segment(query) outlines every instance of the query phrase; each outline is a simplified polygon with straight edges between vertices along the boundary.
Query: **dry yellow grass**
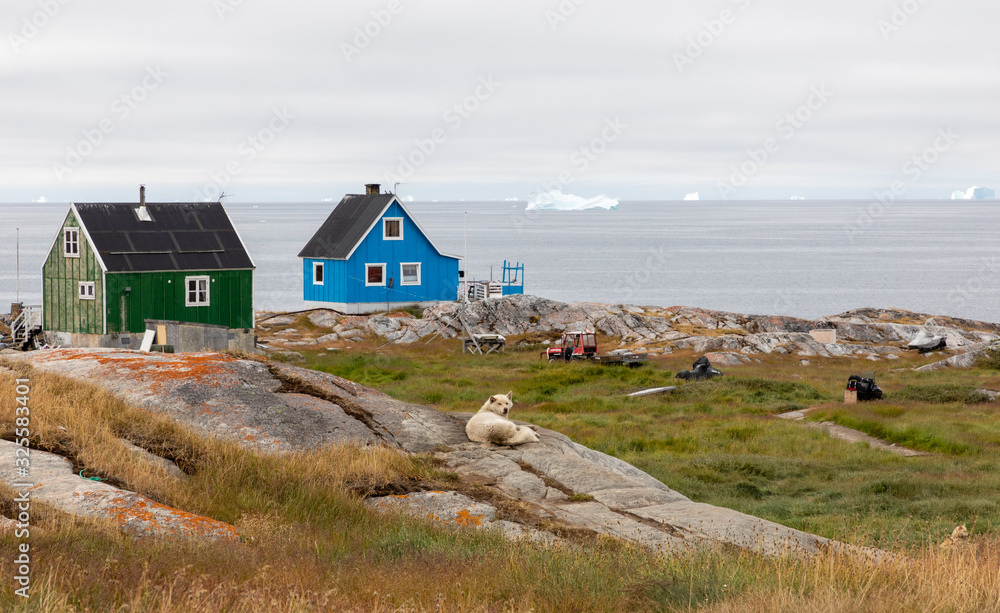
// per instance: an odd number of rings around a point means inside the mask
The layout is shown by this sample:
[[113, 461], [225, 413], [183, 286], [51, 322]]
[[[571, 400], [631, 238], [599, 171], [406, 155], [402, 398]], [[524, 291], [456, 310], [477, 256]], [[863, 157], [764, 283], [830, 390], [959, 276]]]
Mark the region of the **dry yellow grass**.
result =
[[[634, 547], [603, 541], [552, 550], [508, 543], [494, 535], [456, 533], [402, 517], [373, 515], [363, 507], [355, 493], [443, 479], [422, 460], [382, 448], [337, 447], [280, 456], [255, 454], [233, 443], [200, 437], [164, 417], [138, 410], [94, 386], [31, 370], [20, 363], [5, 362], [31, 381], [33, 443], [71, 454], [84, 469], [168, 504], [235, 524], [244, 538], [241, 545], [135, 541], [102, 522], [71, 517], [40, 503], [33, 507], [35, 568], [32, 599], [27, 603], [0, 592], [0, 610], [31, 611], [217, 612], [308, 611], [703, 611], [724, 613], [779, 612], [1000, 611], [1000, 541], [974, 533], [969, 545], [945, 551], [933, 543], [881, 567], [835, 553], [808, 559], [773, 559], [729, 551], [703, 552], [666, 560]], [[183, 481], [124, 449], [120, 437], [175, 457], [192, 475]], [[14, 375], [0, 373], [0, 433], [10, 437]], [[0, 576], [10, 577], [12, 537], [0, 535]], [[0, 510], [9, 515], [13, 491], [0, 485]]]
[[771, 584], [753, 587], [740, 594], [699, 609], [711, 613], [763, 613], [792, 611], [815, 613], [854, 612], [877, 613], [897, 613], [907, 611], [940, 611], [978, 613], [1000, 610], [1000, 543], [991, 538], [957, 551], [948, 551], [932, 546], [911, 556], [883, 566], [872, 566], [841, 556], [825, 556], [786, 567], [767, 581]]
[[[14, 439], [15, 378], [30, 379], [31, 441], [33, 449], [49, 450], [69, 458], [85, 476], [108, 479], [112, 484], [143, 494], [158, 502], [193, 512], [205, 502], [198, 500], [192, 485], [168, 472], [163, 466], [133, 452], [124, 444], [125, 440], [173, 461], [189, 474], [221, 467], [239, 473], [252, 465], [275, 460], [242, 448], [234, 441], [202, 437], [165, 416], [138, 410], [100, 387], [80, 383], [61, 376], [39, 371], [21, 362], [5, 359], [0, 365], [13, 369], [16, 374], [0, 374], [0, 438]], [[366, 485], [378, 487], [401, 480], [427, 477], [427, 471], [415, 459], [381, 447], [332, 446], [306, 453], [292, 453], [281, 456], [278, 470], [299, 482], [346, 489]]]

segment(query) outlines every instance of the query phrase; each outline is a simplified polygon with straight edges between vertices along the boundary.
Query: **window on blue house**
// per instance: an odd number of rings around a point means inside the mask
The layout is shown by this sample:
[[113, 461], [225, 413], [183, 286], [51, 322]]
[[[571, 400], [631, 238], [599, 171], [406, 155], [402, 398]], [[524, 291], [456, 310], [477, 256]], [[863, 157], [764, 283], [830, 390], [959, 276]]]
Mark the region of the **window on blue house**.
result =
[[386, 264], [366, 264], [366, 286], [385, 286], [385, 272]]
[[324, 263], [320, 262], [313, 262], [313, 285], [324, 285]]
[[403, 230], [402, 226], [403, 222], [403, 218], [383, 218], [383, 236], [384, 240], [403, 240]]
[[421, 263], [401, 263], [401, 285], [420, 285], [421, 279]]

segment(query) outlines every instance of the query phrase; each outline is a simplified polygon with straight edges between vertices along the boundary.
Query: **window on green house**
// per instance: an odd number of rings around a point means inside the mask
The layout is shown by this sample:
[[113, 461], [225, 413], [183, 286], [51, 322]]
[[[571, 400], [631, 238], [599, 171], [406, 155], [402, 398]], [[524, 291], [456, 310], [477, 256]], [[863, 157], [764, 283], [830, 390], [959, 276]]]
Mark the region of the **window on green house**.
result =
[[95, 300], [95, 282], [80, 282], [78, 285], [79, 299], [84, 300]]
[[206, 276], [198, 276], [196, 277], [186, 277], [186, 306], [190, 307], [199, 306], [209, 306], [209, 295], [210, 277]]
[[79, 228], [64, 228], [64, 257], [80, 257], [79, 234]]

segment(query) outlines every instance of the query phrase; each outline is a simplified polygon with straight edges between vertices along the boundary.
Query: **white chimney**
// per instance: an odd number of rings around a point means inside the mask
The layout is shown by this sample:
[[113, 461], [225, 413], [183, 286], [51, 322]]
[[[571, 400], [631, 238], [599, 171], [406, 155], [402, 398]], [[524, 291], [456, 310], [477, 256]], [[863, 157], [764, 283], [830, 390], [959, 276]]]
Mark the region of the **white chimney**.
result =
[[152, 220], [150, 216], [146, 207], [145, 198], [145, 185], [140, 185], [140, 206], [136, 212], [139, 219], [141, 221], [147, 222]]

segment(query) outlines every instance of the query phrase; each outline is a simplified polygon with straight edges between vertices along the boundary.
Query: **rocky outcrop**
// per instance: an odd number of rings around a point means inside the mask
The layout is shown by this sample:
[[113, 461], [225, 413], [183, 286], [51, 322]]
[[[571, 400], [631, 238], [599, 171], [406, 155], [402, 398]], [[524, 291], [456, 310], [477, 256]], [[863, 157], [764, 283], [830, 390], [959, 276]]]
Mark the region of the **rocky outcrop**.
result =
[[[383, 343], [410, 343], [436, 336], [451, 338], [461, 335], [464, 322], [474, 333], [497, 333], [505, 336], [532, 335], [535, 341], [557, 339], [563, 331], [587, 328], [620, 339], [623, 345], [646, 348], [650, 353], [690, 350], [696, 353], [718, 352], [756, 355], [776, 353], [813, 357], [866, 356], [872, 359], [899, 355], [917, 335], [943, 336], [947, 350], [961, 353], [976, 345], [1000, 339], [1000, 325], [990, 323], [882, 309], [860, 309], [814, 320], [780, 316], [749, 315], [685, 307], [650, 307], [588, 303], [562, 303], [533, 296], [519, 295], [468, 303], [443, 303], [425, 310], [419, 319], [403, 312], [368, 317], [342, 316], [326, 309], [309, 312], [306, 317], [323, 332], [311, 337], [281, 338], [277, 333], [281, 326], [295, 323], [286, 316], [271, 317], [261, 322], [262, 336], [282, 348], [356, 340], [369, 334]], [[837, 342], [821, 343], [810, 333], [819, 330], [834, 331]]]
[[[0, 479], [21, 494], [27, 493], [31, 501], [40, 501], [73, 515], [109, 520], [127, 533], [139, 537], [182, 538], [207, 539], [236, 542], [239, 536], [232, 526], [206, 517], [195, 515], [157, 503], [141, 495], [77, 475], [70, 461], [57, 455], [38, 450], [31, 450], [30, 474], [26, 477], [19, 477], [15, 468], [15, 453], [19, 446], [13, 442], [0, 440]], [[29, 480], [28, 487], [14, 487]]]
[[549, 533], [507, 520], [499, 519], [497, 509], [488, 503], [478, 502], [460, 493], [431, 491], [414, 493], [408, 495], [373, 498], [366, 501], [366, 505], [381, 512], [402, 512], [409, 515], [454, 527], [498, 530], [508, 538], [514, 540], [524, 539], [543, 544], [555, 544], [561, 542], [559, 538]]
[[[204, 434], [232, 439], [250, 448], [279, 452], [336, 443], [388, 445], [406, 453], [433, 453], [447, 469], [488, 489], [492, 500], [516, 501], [522, 510], [514, 528], [490, 500], [473, 500], [455, 495], [435, 496], [422, 492], [370, 501], [377, 508], [406, 510], [452, 524], [494, 527], [511, 536], [553, 543], [562, 530], [608, 535], [636, 542], [668, 553], [709, 545], [728, 545], [766, 553], [815, 552], [827, 546], [843, 547], [829, 540], [737, 512], [691, 501], [640, 470], [616, 458], [588, 449], [553, 431], [537, 428], [541, 441], [512, 448], [469, 442], [464, 427], [471, 414], [449, 414], [419, 405], [405, 403], [336, 376], [286, 365], [243, 360], [224, 354], [144, 354], [119, 350], [76, 350], [42, 351], [25, 356], [36, 368], [96, 383], [146, 410], [164, 413]], [[115, 493], [107, 493], [86, 512], [113, 514], [122, 510]], [[52, 493], [54, 498], [71, 497], [71, 489]], [[125, 505], [140, 506], [137, 500]]]
[[996, 353], [1000, 352], [1000, 342], [990, 342], [976, 345], [972, 347], [965, 353], [953, 356], [944, 360], [916, 368], [916, 371], [924, 372], [952, 368], [971, 368], [980, 359], [990, 353]]

